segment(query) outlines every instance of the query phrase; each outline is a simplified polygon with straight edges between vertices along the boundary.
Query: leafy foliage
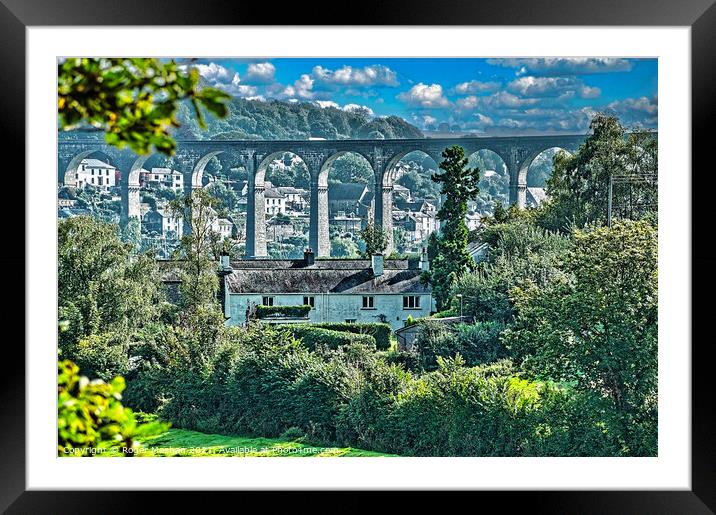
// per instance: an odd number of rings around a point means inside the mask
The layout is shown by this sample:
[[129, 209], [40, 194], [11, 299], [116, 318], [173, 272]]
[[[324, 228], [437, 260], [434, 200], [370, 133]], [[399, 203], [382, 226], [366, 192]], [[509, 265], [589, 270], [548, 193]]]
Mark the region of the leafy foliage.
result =
[[292, 324], [286, 328], [290, 334], [309, 349], [313, 350], [322, 348], [335, 349], [355, 343], [360, 344], [372, 349], [376, 349], [376, 340], [372, 335], [368, 334], [358, 333], [350, 334], [346, 331], [328, 328], [313, 324]]
[[383, 254], [386, 250], [388, 241], [386, 233], [382, 226], [376, 224], [371, 221], [359, 232], [361, 238], [365, 244], [365, 250], [363, 253], [363, 257], [368, 259], [372, 256], [378, 254]]
[[508, 351], [499, 339], [506, 325], [500, 322], [479, 322], [475, 324], [469, 324], [461, 323], [451, 327], [441, 322], [429, 319], [425, 319], [417, 322], [420, 326], [420, 331], [415, 343], [418, 360], [419, 370], [430, 371], [438, 368], [438, 358], [451, 358], [459, 355], [464, 359], [467, 366], [492, 363], [508, 357]]
[[605, 223], [607, 219], [609, 186], [610, 176], [620, 178], [623, 183], [617, 183], [613, 188], [613, 216], [623, 218], [638, 219], [656, 211], [657, 205], [658, 145], [651, 134], [638, 130], [628, 135], [626, 130], [615, 117], [600, 114], [594, 117], [590, 125], [592, 133], [576, 153], [570, 156], [565, 153], [556, 153], [553, 163], [553, 172], [547, 183], [547, 192], [551, 200], [541, 211], [538, 221], [542, 226], [553, 230], [568, 231], [572, 224], [580, 228], [591, 222]]
[[576, 382], [578, 388], [608, 398], [619, 417], [622, 452], [637, 455], [650, 454], [656, 452], [657, 384], [657, 230], [647, 222], [616, 222], [612, 228], [593, 228], [575, 231], [573, 248], [568, 255], [564, 265], [572, 280], [557, 281], [542, 289], [533, 287], [517, 288], [511, 293], [519, 313], [515, 325], [505, 332], [506, 343], [524, 369], [532, 375]]
[[226, 116], [229, 95], [215, 88], [199, 88], [199, 75], [197, 70], [192, 68], [184, 70], [174, 61], [163, 62], [152, 58], [68, 58], [58, 63], [58, 111], [60, 128], [71, 129], [84, 125], [104, 132], [107, 143], [120, 147], [128, 146], [138, 154], [148, 154], [154, 149], [165, 154], [173, 154], [176, 144], [170, 133], [170, 128], [180, 126], [176, 116], [178, 103], [185, 100], [192, 104], [196, 123], [202, 128], [206, 126], [202, 108], [219, 117]]
[[158, 320], [163, 314], [163, 295], [156, 266], [152, 257], [144, 255], [132, 256], [132, 246], [121, 241], [116, 227], [89, 217], [79, 216], [59, 221], [58, 230], [58, 319], [67, 321], [67, 330], [60, 333], [59, 345], [64, 357], [76, 360], [86, 373], [106, 380], [127, 371], [129, 348], [136, 340], [138, 332], [144, 326]]
[[207, 119], [207, 132], [202, 132], [198, 124], [193, 121], [191, 110], [186, 107], [178, 109], [178, 118], [182, 127], [175, 132], [176, 137], [183, 139], [236, 139], [279, 140], [300, 140], [312, 137], [321, 137], [329, 139], [373, 139], [368, 136], [373, 132], [379, 132], [384, 139], [409, 138], [424, 138], [422, 132], [416, 127], [396, 116], [372, 119], [368, 113], [362, 110], [346, 111], [331, 107], [322, 108], [310, 102], [300, 103], [282, 102], [277, 100], [263, 101], [232, 98], [229, 105], [229, 115], [223, 119]]
[[390, 347], [392, 330], [389, 324], [374, 322], [364, 323], [335, 323], [328, 322], [324, 323], [310, 324], [314, 327], [322, 328], [337, 331], [358, 334], [364, 334], [372, 336], [375, 340], [375, 344], [379, 350], [386, 350]]
[[537, 227], [534, 222], [520, 214], [525, 211], [509, 211], [518, 215], [501, 223], [490, 222], [481, 232], [481, 240], [490, 244], [490, 249], [486, 260], [480, 263], [473, 272], [465, 273], [456, 280], [452, 292], [453, 297], [459, 294], [463, 295], [464, 313], [478, 320], [508, 322], [512, 320], [514, 309], [513, 303], [508, 296], [511, 288], [530, 284], [542, 287], [565, 274], [561, 269], [561, 262], [570, 245], [569, 238]]
[[[604, 428], [610, 427], [597, 410], [588, 411], [568, 387], [518, 378], [509, 362], [500, 362], [487, 366], [467, 368], [461, 358], [439, 359], [436, 371], [416, 377], [378, 357], [368, 346], [354, 342], [329, 351], [319, 347], [313, 353], [291, 337], [286, 329], [249, 327], [234, 330], [231, 341], [224, 346], [201, 374], [183, 374], [175, 382], [171, 398], [161, 410], [161, 416], [184, 428], [208, 432], [277, 436], [289, 432], [306, 435], [307, 441], [343, 446], [348, 445], [407, 455], [430, 456], [473, 456], [580, 455], [608, 455], [613, 452], [612, 440]], [[573, 419], [579, 420], [579, 432], [571, 433], [565, 424]]]
[[144, 424], [138, 422], [132, 410], [123, 406], [121, 402], [121, 394], [125, 386], [124, 379], [120, 376], [116, 377], [109, 383], [99, 380], [90, 381], [87, 377], [79, 376], [79, 367], [69, 360], [63, 360], [58, 365], [58, 456], [92, 456], [117, 447], [126, 449], [125, 453], [130, 456], [137, 443], [137, 439], [159, 434], [164, 432], [169, 428], [169, 424], [156, 421]]

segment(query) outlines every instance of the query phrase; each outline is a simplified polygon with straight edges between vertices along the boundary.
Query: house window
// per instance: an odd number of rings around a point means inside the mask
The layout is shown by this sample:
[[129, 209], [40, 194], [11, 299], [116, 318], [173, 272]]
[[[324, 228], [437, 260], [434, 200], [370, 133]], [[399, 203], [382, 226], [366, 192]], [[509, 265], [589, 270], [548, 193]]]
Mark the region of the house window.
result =
[[345, 319], [345, 322], [348, 323], [356, 323], [357, 321], [357, 319]]
[[403, 296], [403, 309], [420, 309], [420, 296]]
[[315, 308], [315, 297], [313, 296], [304, 296], [303, 299], [303, 305], [310, 305], [312, 309]]
[[365, 309], [373, 309], [374, 307], [374, 297], [372, 296], [363, 296], [362, 299], [362, 308]]
[[274, 304], [274, 298], [270, 296], [263, 296], [262, 299], [262, 305], [267, 306], [273, 306]]

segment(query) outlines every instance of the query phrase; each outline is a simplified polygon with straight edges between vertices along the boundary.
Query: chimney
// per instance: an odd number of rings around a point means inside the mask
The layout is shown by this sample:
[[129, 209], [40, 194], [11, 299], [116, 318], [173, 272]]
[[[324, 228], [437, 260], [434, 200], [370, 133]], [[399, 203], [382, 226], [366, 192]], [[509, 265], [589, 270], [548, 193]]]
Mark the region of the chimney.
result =
[[426, 272], [430, 270], [430, 265], [427, 253], [427, 248], [423, 247], [420, 258], [420, 267], [422, 271], [426, 271]]
[[376, 277], [383, 275], [384, 263], [384, 256], [381, 254], [373, 254], [371, 258], [371, 267], [373, 272], [373, 276]]
[[314, 264], [315, 262], [315, 256], [311, 248], [309, 247], [304, 250], [304, 258], [305, 266], [310, 266]]
[[230, 265], [230, 258], [228, 254], [222, 254], [220, 257], [220, 265], [223, 270], [230, 270], [231, 266]]

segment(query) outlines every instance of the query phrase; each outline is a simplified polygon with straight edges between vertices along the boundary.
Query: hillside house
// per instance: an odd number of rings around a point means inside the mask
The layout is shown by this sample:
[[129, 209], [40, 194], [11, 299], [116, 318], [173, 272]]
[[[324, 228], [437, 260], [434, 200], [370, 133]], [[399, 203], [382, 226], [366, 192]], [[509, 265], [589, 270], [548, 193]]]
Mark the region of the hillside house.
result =
[[77, 170], [76, 185], [77, 189], [83, 189], [88, 185], [92, 186], [98, 189], [105, 191], [117, 185], [119, 172], [116, 167], [110, 164], [94, 158], [86, 158], [81, 161]]
[[224, 307], [228, 325], [243, 325], [252, 307], [257, 305], [280, 306], [311, 305], [307, 319], [297, 320], [314, 323], [327, 322], [385, 322], [395, 329], [403, 327], [408, 317], [417, 318], [429, 315], [434, 308], [431, 285], [420, 282], [421, 271], [430, 269], [427, 257], [424, 253], [421, 261], [410, 267], [408, 260], [385, 260], [382, 255], [373, 256], [372, 260], [356, 259], [315, 259], [313, 252], [306, 251], [303, 259], [285, 260], [244, 260], [231, 262], [230, 267], [223, 276]]

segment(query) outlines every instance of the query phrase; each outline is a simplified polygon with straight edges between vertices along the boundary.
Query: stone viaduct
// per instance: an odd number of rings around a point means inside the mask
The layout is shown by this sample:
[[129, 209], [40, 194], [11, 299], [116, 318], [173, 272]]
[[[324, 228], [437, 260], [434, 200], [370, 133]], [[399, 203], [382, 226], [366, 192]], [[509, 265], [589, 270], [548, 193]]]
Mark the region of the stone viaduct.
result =
[[[267, 257], [267, 248], [264, 201], [264, 177], [269, 164], [289, 151], [303, 160], [310, 173], [310, 217], [309, 244], [319, 256], [330, 256], [328, 211], [328, 177], [333, 162], [342, 155], [351, 152], [363, 156], [372, 167], [375, 181], [375, 223], [382, 225], [391, 239], [388, 252], [392, 247], [392, 188], [395, 165], [409, 152], [422, 151], [439, 164], [444, 148], [454, 145], [462, 146], [467, 156], [484, 149], [492, 151], [499, 155], [506, 165], [510, 179], [510, 203], [525, 207], [527, 171], [534, 158], [545, 150], [557, 147], [573, 153], [584, 141], [587, 135], [522, 136], [512, 137], [483, 137], [365, 140], [244, 141], [232, 140], [178, 141], [176, 153], [177, 168], [185, 175], [185, 194], [202, 187], [202, 177], [205, 167], [213, 157], [223, 153], [231, 154], [248, 171], [248, 188], [246, 234], [246, 258]], [[99, 154], [106, 158], [122, 172], [122, 219], [125, 224], [130, 218], [140, 218], [140, 191], [139, 173], [151, 155], [139, 155], [110, 146], [97, 139], [64, 139], [60, 137], [58, 145], [58, 165], [60, 171], [64, 170], [64, 185], [71, 187], [76, 186], [76, 174], [82, 159]]]

